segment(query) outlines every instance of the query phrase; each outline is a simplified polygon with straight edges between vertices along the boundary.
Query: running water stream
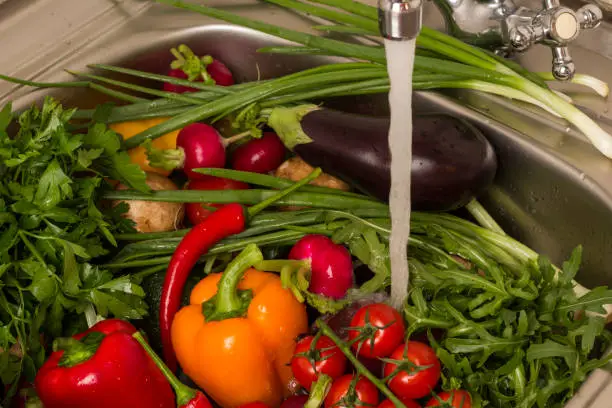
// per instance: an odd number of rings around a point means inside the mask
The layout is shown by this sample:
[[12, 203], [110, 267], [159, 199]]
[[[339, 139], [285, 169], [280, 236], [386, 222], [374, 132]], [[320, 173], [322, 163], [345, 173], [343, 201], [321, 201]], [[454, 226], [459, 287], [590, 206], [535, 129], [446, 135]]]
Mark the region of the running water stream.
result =
[[390, 80], [389, 103], [391, 116], [389, 134], [388, 138], [391, 157], [391, 186], [389, 200], [391, 218], [390, 253], [391, 275], [391, 304], [400, 311], [407, 295], [409, 286], [408, 246], [410, 231], [411, 199], [412, 130], [412, 78], [415, 54], [416, 39], [401, 41], [385, 40], [385, 47], [388, 73]]

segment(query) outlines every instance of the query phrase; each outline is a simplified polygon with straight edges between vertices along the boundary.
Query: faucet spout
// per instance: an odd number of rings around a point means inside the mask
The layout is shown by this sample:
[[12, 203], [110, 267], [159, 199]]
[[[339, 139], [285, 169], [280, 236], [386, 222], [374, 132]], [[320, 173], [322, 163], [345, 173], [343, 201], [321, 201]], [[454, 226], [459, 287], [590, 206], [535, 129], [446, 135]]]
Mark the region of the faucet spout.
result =
[[417, 37], [421, 29], [422, 23], [422, 0], [378, 0], [379, 29], [382, 36], [387, 39], [400, 41], [413, 39]]

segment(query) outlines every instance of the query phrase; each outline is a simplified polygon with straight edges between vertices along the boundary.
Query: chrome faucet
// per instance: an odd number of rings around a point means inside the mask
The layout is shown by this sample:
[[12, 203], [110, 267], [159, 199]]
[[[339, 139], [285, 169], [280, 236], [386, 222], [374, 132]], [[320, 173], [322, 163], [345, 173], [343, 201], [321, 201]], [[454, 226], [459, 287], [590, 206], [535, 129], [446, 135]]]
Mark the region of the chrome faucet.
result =
[[387, 39], [400, 41], [413, 39], [417, 37], [421, 29], [422, 23], [422, 0], [378, 0], [378, 12], [379, 28], [382, 36]]
[[579, 36], [581, 30], [597, 28], [603, 18], [603, 11], [595, 4], [588, 4], [575, 11], [560, 4], [558, 0], [540, 0], [541, 6], [536, 5], [528, 7], [516, 4], [514, 0], [433, 0], [442, 13], [446, 23], [449, 34], [459, 38], [466, 42], [493, 50], [499, 55], [508, 56], [526, 51], [536, 43], [545, 44], [552, 49], [552, 73], [555, 78], [563, 81], [570, 80], [575, 72], [575, 67], [567, 46]]

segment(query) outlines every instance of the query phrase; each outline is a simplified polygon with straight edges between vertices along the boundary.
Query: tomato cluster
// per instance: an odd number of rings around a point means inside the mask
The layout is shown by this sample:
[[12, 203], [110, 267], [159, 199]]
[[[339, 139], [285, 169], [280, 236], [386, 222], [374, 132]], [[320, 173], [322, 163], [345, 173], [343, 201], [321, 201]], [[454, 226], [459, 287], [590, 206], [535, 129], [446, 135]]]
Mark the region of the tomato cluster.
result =
[[[367, 304], [356, 311], [348, 328], [348, 342], [356, 358], [383, 361], [382, 379], [397, 398], [408, 408], [418, 408], [422, 406], [416, 401], [434, 394], [426, 403], [425, 407], [445, 406], [455, 408], [471, 408], [471, 396], [465, 391], [441, 392], [437, 394], [433, 392], [439, 381], [441, 373], [441, 365], [433, 349], [425, 343], [416, 341], [405, 341], [405, 325], [402, 317], [398, 311], [383, 303]], [[291, 364], [291, 369], [296, 380], [306, 391], [310, 391], [320, 375], [324, 374], [334, 380], [324, 400], [324, 408], [363, 407], [394, 408], [393, 402], [387, 399], [380, 401], [378, 388], [369, 380], [352, 370], [346, 357], [332, 339], [319, 333], [302, 338], [298, 341]]]

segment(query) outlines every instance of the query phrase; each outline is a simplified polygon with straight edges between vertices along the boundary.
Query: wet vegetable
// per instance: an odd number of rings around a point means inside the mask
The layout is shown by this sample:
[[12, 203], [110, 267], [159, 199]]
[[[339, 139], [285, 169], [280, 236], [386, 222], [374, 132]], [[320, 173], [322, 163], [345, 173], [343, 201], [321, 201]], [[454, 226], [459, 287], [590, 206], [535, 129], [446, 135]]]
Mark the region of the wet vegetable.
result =
[[471, 397], [469, 393], [463, 390], [455, 390], [448, 392], [442, 392], [435, 396], [430, 399], [426, 405], [426, 407], [436, 407], [461, 408], [472, 408], [472, 401]]
[[141, 333], [137, 332], [132, 335], [139, 343], [148, 355], [163, 374], [171, 386], [176, 396], [176, 404], [177, 408], [213, 408], [206, 396], [200, 391], [187, 386], [181, 382], [163, 362], [162, 360], [153, 350], [148, 344]]
[[[147, 129], [162, 123], [170, 118], [165, 117], [160, 118], [144, 119], [125, 122], [111, 123], [109, 127], [122, 136], [123, 140], [127, 140], [133, 136]], [[131, 161], [139, 165], [143, 171], [157, 173], [164, 176], [168, 176], [171, 171], [158, 167], [154, 167], [150, 165], [146, 149], [142, 146], [137, 146], [128, 151]], [[179, 130], [175, 130], [164, 135], [156, 139], [152, 142], [152, 146], [157, 149], [175, 149]]]
[[179, 133], [176, 140], [176, 149], [170, 149], [160, 150], [148, 145], [148, 157], [151, 165], [168, 170], [178, 169], [182, 169], [189, 179], [197, 179], [202, 178], [202, 175], [192, 171], [192, 169], [210, 167], [224, 167], [226, 162], [226, 156], [225, 145], [221, 136], [214, 127], [201, 123], [193, 123], [183, 128]]
[[329, 238], [323, 235], [311, 234], [300, 239], [292, 248], [289, 254], [289, 259], [300, 260], [306, 260], [310, 265], [310, 283], [308, 290], [313, 293], [334, 299], [340, 299], [344, 297], [349, 289], [353, 286], [354, 280], [351, 255], [344, 246], [336, 244]]
[[[182, 225], [184, 217], [185, 211], [184, 205], [180, 203], [171, 203], [144, 201], [133, 200], [129, 202], [118, 200], [112, 202], [113, 206], [122, 205], [128, 205], [128, 210], [122, 215], [127, 219], [131, 220], [135, 223], [134, 228], [140, 232], [154, 232], [173, 231], [179, 229]], [[149, 171], [146, 175], [146, 184], [153, 190], [178, 190], [176, 184], [166, 177]], [[116, 190], [127, 190], [129, 187], [123, 184], [116, 185]]]
[[308, 336], [298, 340], [291, 363], [292, 372], [299, 384], [309, 391], [322, 373], [328, 376], [333, 380], [344, 374], [347, 366], [346, 358], [330, 339], [325, 336]]
[[413, 341], [409, 341], [398, 346], [389, 358], [385, 359], [384, 374], [384, 378], [388, 379], [388, 387], [399, 397], [413, 399], [419, 399], [424, 397], [430, 395], [436, 386], [440, 378], [441, 365], [433, 349], [424, 343]]
[[[292, 376], [289, 365], [295, 348], [295, 338], [307, 330], [307, 319], [305, 306], [296, 300], [291, 291], [284, 289], [278, 275], [256, 270], [249, 267], [264, 259], [256, 245], [250, 244], [228, 266], [223, 274], [211, 274], [198, 283], [191, 293], [190, 304], [178, 312], [172, 325], [172, 342], [178, 360], [184, 372], [222, 407], [234, 407], [254, 401], [259, 401], [274, 406], [280, 405], [283, 397], [289, 395], [288, 386]], [[223, 370], [211, 370], [210, 367], [223, 367]]]
[[126, 321], [111, 319], [102, 321], [86, 331], [70, 338], [57, 338], [54, 343], [54, 351], [36, 375], [35, 386], [39, 397], [45, 408], [83, 407], [152, 408], [176, 408], [175, 401], [171, 387], [161, 372], [140, 345], [132, 336], [137, 330]]
[[276, 134], [272, 132], [264, 132], [261, 138], [253, 139], [238, 147], [232, 152], [231, 163], [231, 167], [236, 170], [260, 173], [267, 173], [273, 171], [282, 164], [286, 154], [286, 150], [283, 144]]
[[[389, 119], [359, 115], [314, 107], [303, 106], [296, 108], [278, 108], [270, 114], [269, 125], [274, 128], [286, 147], [297, 154], [311, 165], [321, 167], [325, 172], [343, 179], [382, 200], [388, 200], [390, 184], [390, 154], [388, 144]], [[487, 188], [492, 183], [497, 167], [497, 161], [493, 148], [479, 130], [466, 122], [448, 115], [431, 114], [427, 115], [416, 115], [413, 119], [412, 198], [414, 210], [451, 210], [464, 205]]]
[[399, 312], [389, 305], [382, 303], [376, 303], [364, 306], [356, 312], [349, 327], [349, 340], [352, 344], [352, 348], [361, 356], [369, 358], [379, 358], [389, 356], [403, 342], [405, 330], [405, 326], [403, 318]]
[[[245, 183], [233, 180], [210, 176], [207, 176], [197, 180], [192, 180], [187, 183], [187, 188], [190, 190], [235, 190], [248, 189], [249, 185]], [[213, 212], [215, 208], [219, 208], [223, 205], [208, 203], [185, 203], [185, 211], [190, 222], [195, 225], [203, 221]]]
[[[171, 53], [177, 58], [171, 64], [171, 68], [168, 73], [168, 76], [175, 78], [199, 82], [209, 85], [229, 86], [234, 84], [234, 80], [231, 71], [221, 62], [209, 56], [200, 57], [196, 56], [188, 46], [181, 44], [179, 47], [171, 49]], [[163, 88], [165, 91], [177, 93], [194, 92], [199, 90], [192, 87], [165, 82]]]
[[176, 360], [171, 340], [171, 330], [173, 319], [180, 306], [180, 301], [184, 286], [191, 271], [197, 261], [210, 247], [228, 236], [239, 233], [245, 228], [245, 209], [240, 204], [228, 204], [216, 211], [204, 221], [198, 224], [183, 238], [174, 252], [169, 264], [163, 285], [159, 313], [161, 336], [165, 363], [174, 371], [176, 367]]
[[366, 408], [378, 405], [379, 399], [377, 388], [367, 379], [356, 375], [348, 374], [339, 378], [334, 381], [325, 400], [325, 408]]

